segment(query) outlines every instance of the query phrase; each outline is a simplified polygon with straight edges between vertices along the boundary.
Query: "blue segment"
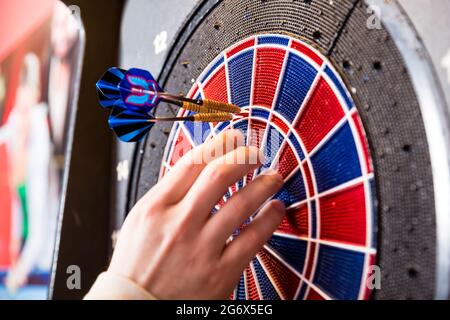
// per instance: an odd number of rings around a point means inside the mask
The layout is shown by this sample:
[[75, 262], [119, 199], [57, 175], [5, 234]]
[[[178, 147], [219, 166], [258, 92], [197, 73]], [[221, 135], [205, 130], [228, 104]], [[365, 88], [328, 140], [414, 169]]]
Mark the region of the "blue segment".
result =
[[326, 65], [325, 72], [328, 75], [339, 91], [341, 95], [344, 99], [349, 110], [353, 108], [353, 104], [352, 100], [349, 96], [349, 95], [347, 91], [343, 86], [341, 82], [337, 77], [335, 73], [327, 66]]
[[[195, 131], [194, 123], [189, 121], [186, 121], [182, 124], [184, 124], [184, 126], [187, 130], [192, 139], [194, 139], [194, 135], [195, 135], [194, 131]], [[190, 116], [194, 114], [194, 112], [189, 111], [186, 116]]]
[[283, 135], [276, 128], [272, 126], [270, 126], [269, 125], [266, 139], [266, 143], [264, 148], [265, 162], [263, 166], [262, 165], [262, 172], [264, 168], [268, 168], [270, 167], [278, 152], [284, 139]]
[[289, 191], [290, 197], [292, 203], [299, 202], [306, 199], [306, 192], [302, 175], [301, 174], [300, 170], [299, 170], [286, 182], [284, 187]]
[[266, 110], [258, 108], [253, 108], [251, 112], [251, 116], [254, 117], [265, 119], [267, 120], [269, 118], [270, 114], [270, 112]]
[[296, 270], [302, 274], [304, 266], [307, 247], [306, 241], [294, 239], [273, 235], [271, 239], [267, 243], [270, 247], [274, 249], [284, 260]]
[[[239, 236], [239, 235], [244, 229], [237, 228], [233, 233], [232, 236], [234, 238], [238, 236]], [[251, 223], [251, 219], [250, 217], [246, 219], [242, 225], [245, 226], [246, 226]]]
[[246, 146], [247, 140], [248, 122], [248, 120], [242, 120], [237, 122], [233, 125], [234, 129], [237, 129], [241, 131], [244, 137], [245, 144]]
[[230, 122], [228, 121], [226, 122], [224, 122], [219, 125], [215, 130], [216, 130], [216, 133], [219, 133], [227, 128], [230, 124]]
[[301, 160], [304, 160], [305, 158], [303, 151], [300, 145], [300, 144], [297, 139], [293, 133], [291, 133], [288, 137], [289, 140], [292, 144], [294, 148], [294, 149], [299, 156]]
[[311, 160], [315, 174], [319, 193], [323, 192], [359, 177], [362, 175], [359, 159], [355, 143], [350, 126], [347, 122], [343, 127], [339, 129], [331, 139], [324, 144], [318, 152], [311, 157]]
[[236, 292], [236, 300], [246, 300], [245, 288], [244, 275], [242, 275], [238, 284]]
[[311, 207], [311, 236], [312, 238], [316, 238], [317, 234], [317, 216], [316, 203], [315, 201], [311, 201], [310, 205]]
[[308, 286], [304, 283], [303, 283], [300, 290], [298, 297], [297, 295], [297, 300], [303, 300], [304, 298], [307, 287]]
[[324, 245], [320, 245], [316, 270], [313, 283], [329, 294], [333, 299], [349, 300], [353, 300], [358, 298], [364, 264], [364, 253], [351, 251]]
[[290, 53], [289, 56], [283, 78], [280, 92], [274, 109], [291, 122], [293, 122], [317, 74], [316, 69], [303, 59], [295, 54]]
[[274, 44], [286, 46], [289, 44], [289, 39], [287, 38], [282, 37], [278, 36], [262, 36], [258, 37], [258, 44]]
[[[210, 134], [211, 130], [209, 123], [205, 122], [199, 122], [185, 121], [184, 124], [190, 135], [195, 144], [198, 145], [202, 144]], [[189, 111], [188, 115], [192, 115], [194, 113], [190, 112]]]
[[281, 201], [287, 206], [291, 204], [289, 193], [285, 187], [284, 187], [276, 194], [275, 194], [273, 198]]
[[258, 281], [261, 292], [264, 300], [280, 300], [280, 298], [277, 293], [276, 291], [259, 262], [257, 258], [253, 259], [253, 263], [256, 275], [256, 280]]
[[204, 76], [202, 77], [201, 82], [203, 83], [222, 63], [223, 65], [224, 59], [223, 55], [215, 64], [211, 67], [210, 68]]
[[228, 69], [230, 85], [231, 102], [236, 105], [243, 107], [248, 106], [250, 103], [251, 88], [253, 67], [253, 60], [254, 50], [250, 50], [239, 55], [231, 59], [228, 63]]
[[284, 185], [280, 191], [274, 196], [274, 198], [284, 202], [287, 207], [295, 203], [302, 201], [306, 199], [306, 192], [303, 179], [299, 170], [292, 176], [289, 179]]

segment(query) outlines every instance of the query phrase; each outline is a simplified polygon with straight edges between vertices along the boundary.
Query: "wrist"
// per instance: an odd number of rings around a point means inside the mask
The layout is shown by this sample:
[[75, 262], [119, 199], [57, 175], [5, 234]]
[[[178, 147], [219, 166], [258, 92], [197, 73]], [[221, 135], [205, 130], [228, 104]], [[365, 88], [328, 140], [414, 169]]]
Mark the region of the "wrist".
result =
[[105, 271], [99, 275], [88, 293], [84, 298], [86, 300], [156, 300], [156, 298], [149, 292], [127, 277], [109, 271]]

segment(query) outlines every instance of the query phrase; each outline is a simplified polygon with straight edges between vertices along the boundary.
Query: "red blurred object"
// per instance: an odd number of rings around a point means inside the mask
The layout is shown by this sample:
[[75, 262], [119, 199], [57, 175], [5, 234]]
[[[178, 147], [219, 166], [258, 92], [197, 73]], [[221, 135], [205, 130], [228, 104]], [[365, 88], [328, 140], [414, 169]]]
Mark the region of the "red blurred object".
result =
[[33, 0], [16, 0], [12, 1], [4, 0], [0, 0], [0, 62], [19, 45], [22, 41], [51, 16], [55, 0], [41, 0], [37, 1]]
[[[0, 0], [0, 71], [7, 80], [6, 85], [6, 95], [4, 98], [3, 105], [0, 109], [0, 125], [4, 124], [15, 101], [16, 95], [23, 59], [27, 51], [36, 42], [38, 45], [43, 40], [50, 31], [50, 23], [55, 0], [41, 0], [37, 1], [25, 0], [18, 0], [12, 1]], [[0, 175], [0, 268], [3, 268], [11, 264], [11, 245], [10, 241], [11, 237], [11, 190], [7, 175]], [[9, 168], [6, 153], [6, 149], [5, 145], [0, 145], [0, 172], [8, 172]], [[27, 44], [31, 38], [32, 44]]]

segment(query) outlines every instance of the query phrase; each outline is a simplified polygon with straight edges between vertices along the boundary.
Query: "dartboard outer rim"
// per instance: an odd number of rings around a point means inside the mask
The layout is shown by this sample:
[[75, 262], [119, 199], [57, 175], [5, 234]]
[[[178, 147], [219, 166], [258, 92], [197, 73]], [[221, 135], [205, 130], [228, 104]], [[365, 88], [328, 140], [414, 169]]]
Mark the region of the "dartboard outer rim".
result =
[[[365, 134], [358, 131], [355, 122], [360, 121], [355, 105], [348, 90], [343, 87], [342, 79], [338, 78], [331, 79], [330, 73], [335, 77], [341, 77], [332, 65], [330, 61], [317, 50], [303, 41], [285, 35], [264, 33], [246, 38], [225, 49], [222, 53], [212, 60], [199, 76], [189, 91], [186, 97], [193, 98], [198, 98], [200, 93], [203, 93], [203, 86], [206, 88], [211, 80], [223, 69], [226, 75], [226, 82], [227, 86], [225, 89], [228, 93], [227, 101], [230, 102], [232, 93], [231, 88], [230, 78], [231, 71], [228, 63], [241, 57], [250, 52], [255, 52], [259, 48], [265, 49], [284, 50], [286, 53], [283, 59], [286, 62], [291, 55], [303, 59], [308, 65], [313, 66], [318, 73], [315, 75], [316, 81], [311, 83], [308, 90], [309, 94], [318, 90], [318, 80], [327, 79], [324, 81], [331, 86], [335, 97], [339, 98], [339, 108], [342, 108], [347, 116], [344, 115], [345, 125], [350, 124], [359, 155], [358, 160], [358, 165], [361, 169], [362, 177], [369, 176], [368, 180], [363, 182], [364, 187], [365, 207], [365, 224], [360, 226], [366, 235], [366, 249], [372, 252], [364, 254], [364, 262], [361, 272], [361, 277], [358, 298], [368, 298], [370, 295], [370, 291], [366, 289], [366, 285], [368, 275], [367, 271], [375, 261], [375, 255], [376, 253], [373, 240], [376, 234], [376, 227], [372, 215], [376, 213], [374, 200], [376, 196], [374, 195], [373, 182], [372, 163], [370, 159], [370, 154], [364, 154], [363, 150], [368, 150]], [[250, 110], [267, 110], [271, 113], [270, 118], [265, 120], [257, 116], [252, 118], [256, 120], [265, 122], [267, 127], [275, 127], [277, 131], [282, 131], [276, 124], [272, 122], [272, 117], [281, 118], [284, 124], [289, 126], [290, 120], [293, 124], [299, 120], [299, 114], [292, 120], [287, 119], [278, 111], [272, 110], [278, 95], [282, 89], [281, 84], [286, 75], [287, 69], [281, 69], [279, 81], [280, 83], [277, 87], [272, 108], [251, 105]], [[173, 153], [176, 149], [177, 139], [183, 126], [184, 138], [194, 133], [188, 131], [186, 125], [193, 126], [186, 122], [180, 124], [174, 125], [169, 136], [163, 157], [163, 164], [160, 171], [160, 179], [166, 171], [167, 162], [173, 157]], [[309, 290], [310, 286], [314, 286], [314, 292], [320, 292], [327, 300], [331, 297], [313, 283], [314, 276], [311, 275], [311, 283], [306, 289], [304, 288], [300, 291], [303, 281], [300, 282], [297, 295], [300, 293], [306, 297]], [[219, 123], [214, 126], [210, 125], [211, 131], [208, 136], [219, 132], [247, 120], [241, 119], [223, 128]], [[273, 41], [288, 40], [287, 44], [282, 45], [270, 43], [268, 44], [258, 42], [264, 39], [277, 39]], [[289, 149], [295, 150], [291, 143], [287, 137], [294, 129], [290, 127], [288, 132], [281, 132], [285, 137]], [[304, 169], [301, 164], [299, 168], [305, 184], [306, 184]], [[183, 116], [190, 113], [184, 110], [180, 110], [177, 116]], [[310, 201], [317, 202], [308, 197], [307, 203], [308, 207], [308, 212], [311, 210]], [[309, 104], [308, 100], [312, 97], [305, 96], [305, 100], [302, 104]], [[340, 245], [339, 242], [334, 242], [330, 240], [329, 245]], [[189, 144], [195, 146], [197, 141], [193, 141], [191, 137]], [[314, 172], [310, 160], [307, 160], [311, 168], [314, 178]], [[258, 277], [253, 273], [253, 279], [257, 282]], [[306, 265], [308, 261], [306, 255], [303, 263]], [[326, 248], [325, 242], [321, 242], [321, 247]], [[317, 261], [313, 265], [313, 270], [316, 270]], [[283, 237], [283, 233], [277, 234], [276, 237]], [[297, 161], [302, 157], [296, 153]], [[310, 260], [311, 253], [308, 248], [308, 256]], [[259, 298], [262, 298], [261, 290], [259, 289]], [[302, 150], [301, 154], [307, 154], [306, 150]], [[271, 280], [270, 272], [264, 268], [265, 272], [269, 274]], [[323, 137], [323, 140], [331, 139], [333, 136], [327, 138]], [[335, 191], [331, 194], [339, 194], [339, 191]], [[342, 126], [339, 125], [336, 131], [340, 130]], [[301, 144], [304, 148], [304, 142], [296, 142]], [[316, 215], [315, 210], [309, 214]], [[254, 70], [251, 78], [255, 77]], [[261, 288], [257, 283], [256, 288]], [[253, 90], [251, 97], [255, 94]], [[251, 270], [255, 270], [253, 265]], [[276, 288], [277, 284], [272, 284]], [[238, 297], [235, 292], [234, 297]], [[347, 185], [344, 190], [349, 188]], [[320, 253], [317, 250], [316, 255]], [[293, 172], [297, 170], [293, 168]], [[356, 185], [360, 185], [359, 181]], [[310, 225], [309, 228], [314, 227]]]

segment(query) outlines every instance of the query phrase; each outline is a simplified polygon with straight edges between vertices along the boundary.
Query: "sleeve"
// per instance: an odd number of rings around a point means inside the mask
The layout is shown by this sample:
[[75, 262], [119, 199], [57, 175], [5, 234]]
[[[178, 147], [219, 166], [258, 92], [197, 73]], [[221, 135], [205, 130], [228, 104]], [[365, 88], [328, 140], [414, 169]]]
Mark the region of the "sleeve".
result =
[[84, 298], [84, 300], [156, 300], [156, 298], [146, 290], [131, 280], [125, 277], [107, 271], [100, 274], [88, 293]]

